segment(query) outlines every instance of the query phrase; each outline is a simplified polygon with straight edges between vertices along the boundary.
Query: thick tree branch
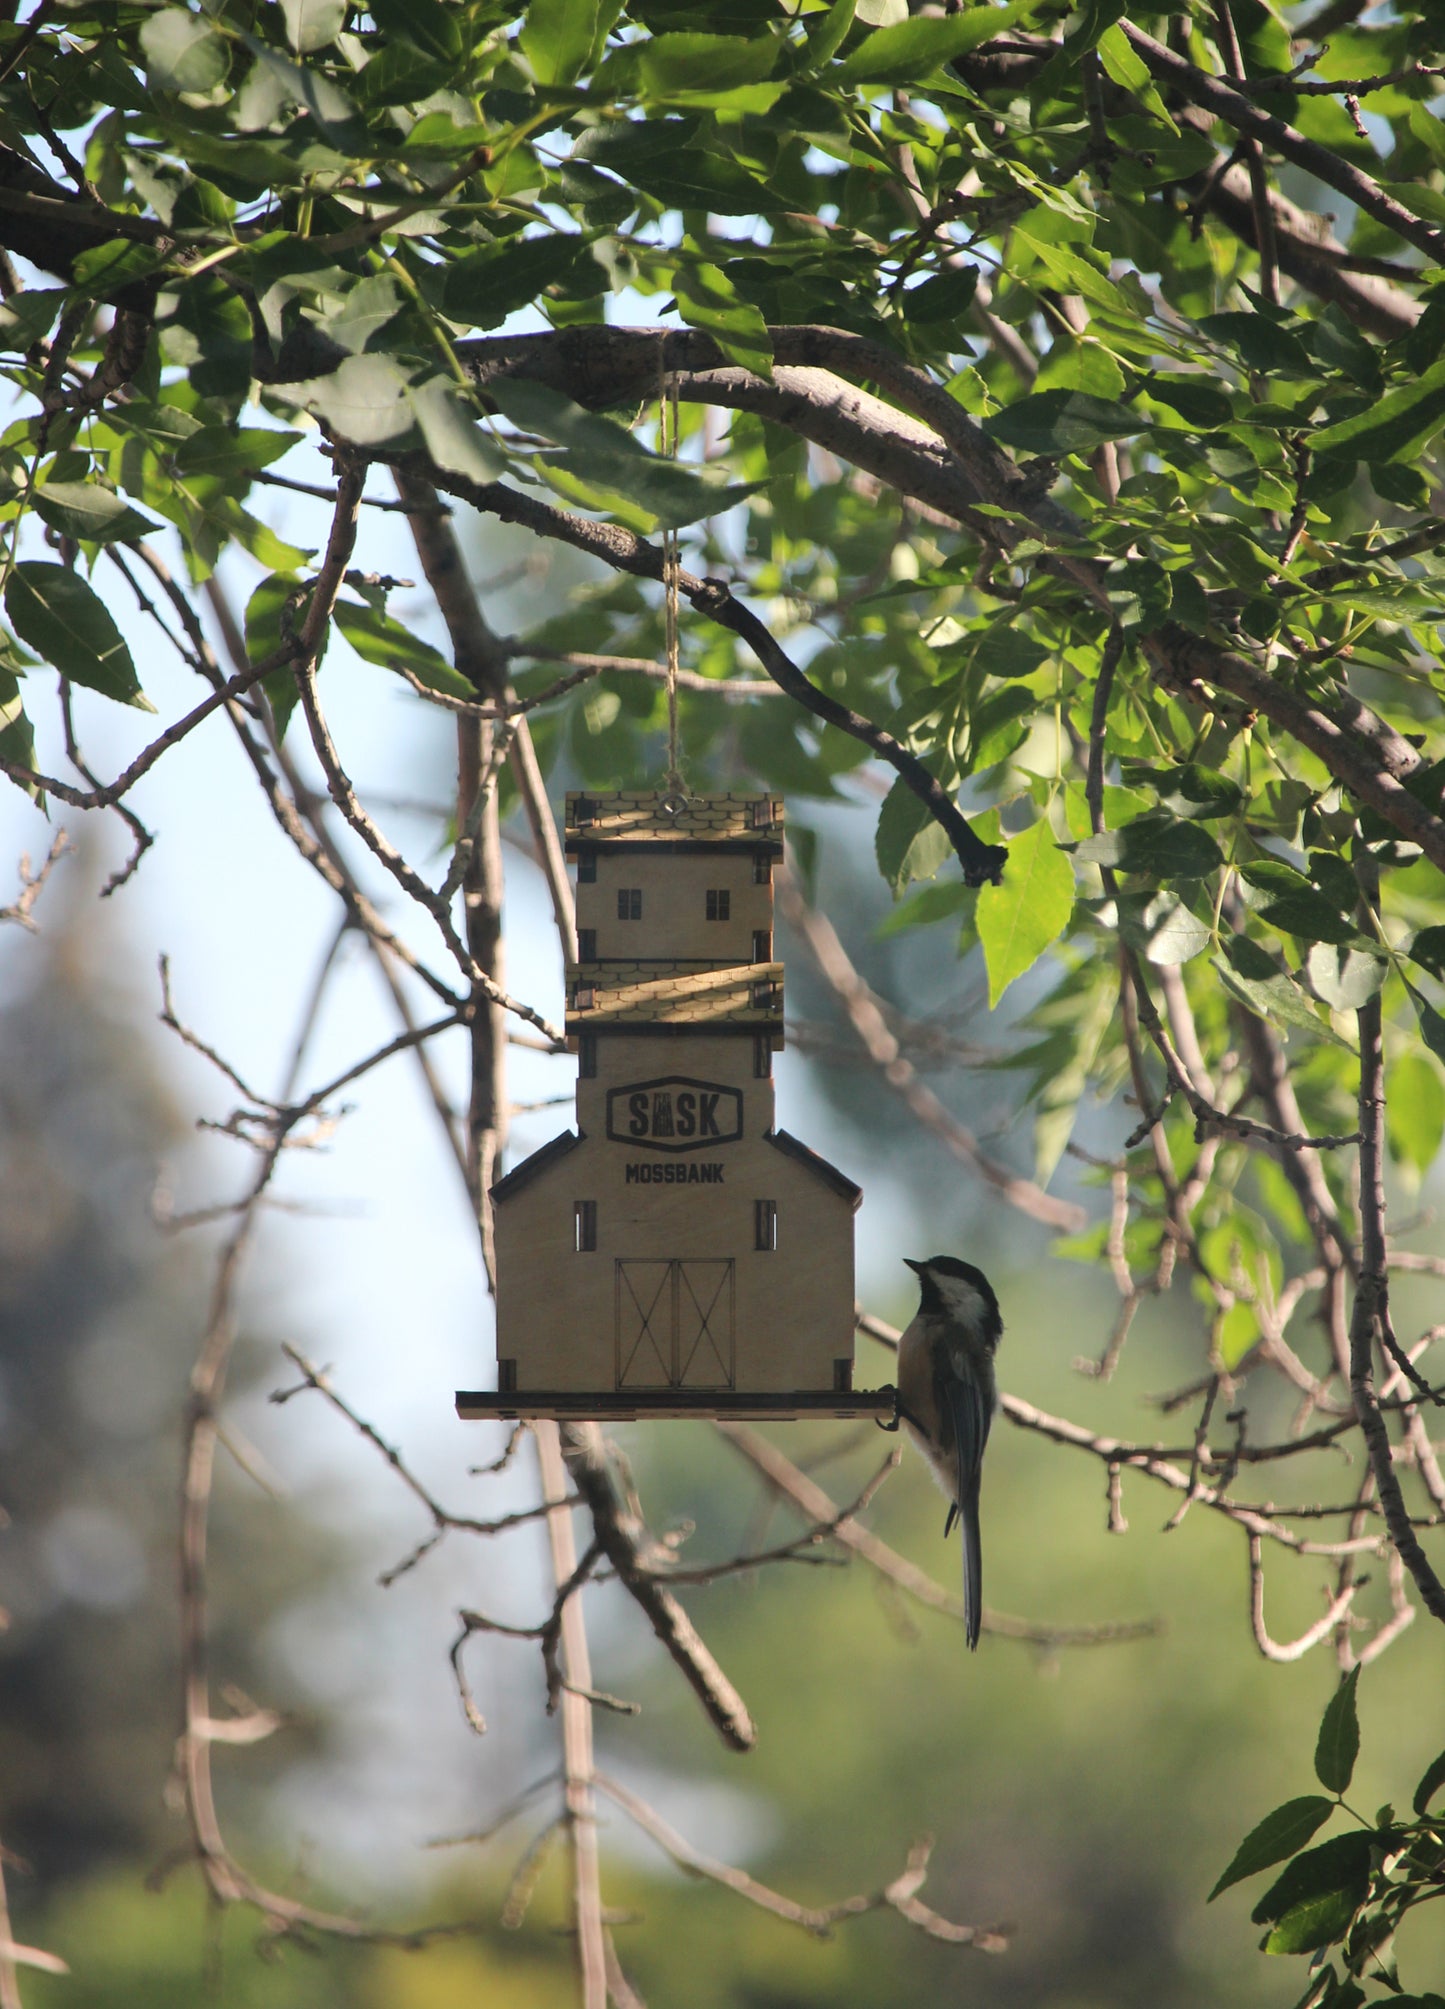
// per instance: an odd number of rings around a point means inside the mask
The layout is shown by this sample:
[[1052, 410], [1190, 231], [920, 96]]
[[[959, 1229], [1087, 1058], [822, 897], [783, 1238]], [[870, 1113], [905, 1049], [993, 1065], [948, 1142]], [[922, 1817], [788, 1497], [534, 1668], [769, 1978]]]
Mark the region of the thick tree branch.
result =
[[[733, 596], [724, 581], [701, 578], [680, 568], [677, 583], [697, 609], [745, 640], [776, 683], [813, 715], [857, 738], [896, 771], [950, 838], [969, 885], [997, 879], [1007, 855], [1003, 847], [983, 843], [925, 764], [882, 728], [816, 688], [790, 660], [762, 621]], [[439, 486], [482, 510], [573, 545], [634, 576], [662, 581], [662, 552], [628, 529], [565, 512], [501, 483], [482, 484], [441, 469], [429, 469]], [[414, 456], [387, 456], [402, 472], [414, 471]]]
[[693, 1689], [725, 1743], [738, 1752], [752, 1749], [757, 1732], [743, 1699], [719, 1667], [676, 1598], [657, 1582], [655, 1574], [645, 1563], [646, 1534], [638, 1520], [618, 1496], [598, 1426], [592, 1424], [562, 1426], [563, 1451], [574, 1482], [590, 1508], [597, 1541], [618, 1578], [643, 1611], [656, 1634]]
[[1424, 221], [1384, 191], [1380, 184], [1335, 153], [1261, 108], [1231, 86], [1205, 72], [1125, 19], [1119, 25], [1136, 53], [1143, 59], [1154, 77], [1229, 125], [1235, 131], [1337, 190], [1359, 208], [1438, 264], [1445, 253], [1445, 232]]

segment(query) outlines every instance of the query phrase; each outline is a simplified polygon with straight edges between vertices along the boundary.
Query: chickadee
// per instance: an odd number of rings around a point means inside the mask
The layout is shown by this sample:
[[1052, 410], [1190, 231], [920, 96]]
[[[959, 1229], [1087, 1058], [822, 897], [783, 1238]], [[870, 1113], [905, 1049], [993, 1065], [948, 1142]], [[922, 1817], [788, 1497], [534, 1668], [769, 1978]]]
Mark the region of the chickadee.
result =
[[981, 1561], [979, 1501], [982, 1460], [997, 1400], [994, 1359], [1003, 1328], [995, 1294], [981, 1271], [963, 1260], [941, 1255], [924, 1261], [904, 1259], [921, 1281], [921, 1306], [900, 1338], [898, 1356], [898, 1411], [951, 1502], [944, 1531], [947, 1536], [956, 1518], [961, 1522], [966, 1639], [970, 1649], [976, 1648], [981, 1624]]

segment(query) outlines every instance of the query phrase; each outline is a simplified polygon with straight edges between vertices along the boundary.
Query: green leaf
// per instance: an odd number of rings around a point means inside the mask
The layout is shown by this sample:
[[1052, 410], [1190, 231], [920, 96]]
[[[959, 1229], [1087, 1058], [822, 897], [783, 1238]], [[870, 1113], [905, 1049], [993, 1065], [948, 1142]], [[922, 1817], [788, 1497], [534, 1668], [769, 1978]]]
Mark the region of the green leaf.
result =
[[[8, 669], [0, 668], [0, 757], [14, 765], [34, 769], [35, 755], [33, 732], [21, 699], [19, 680]], [[42, 800], [40, 790], [33, 784], [16, 781], [15, 785], [37, 802]]]
[[978, 267], [968, 264], [959, 264], [934, 275], [909, 288], [902, 296], [902, 307], [908, 321], [920, 325], [929, 325], [942, 320], [956, 320], [967, 311], [975, 296], [979, 275]]
[[950, 17], [909, 19], [892, 26], [876, 29], [831, 72], [828, 81], [847, 85], [868, 84], [899, 85], [929, 77], [941, 66], [1005, 30], [1031, 9], [1032, 0], [1020, 0], [1020, 3], [1001, 8], [983, 4]]
[[1266, 1953], [1280, 1955], [1307, 1953], [1332, 1943], [1343, 1937], [1363, 1897], [1363, 1890], [1357, 1898], [1355, 1886], [1345, 1886], [1304, 1900], [1284, 1915], [1265, 1939], [1263, 1949]]
[[1278, 1025], [1295, 1026], [1342, 1044], [1307, 1001], [1300, 989], [1261, 945], [1239, 934], [1227, 940], [1224, 959], [1215, 958], [1214, 965], [1228, 990], [1261, 1017]]
[[548, 287], [568, 277], [592, 239], [564, 232], [516, 238], [475, 251], [449, 262], [442, 288], [442, 310], [448, 319], [483, 329], [498, 327], [513, 311], [533, 303]]
[[151, 245], [126, 238], [118, 237], [80, 252], [74, 260], [71, 271], [76, 289], [98, 299], [108, 298], [117, 291], [157, 272], [166, 263], [166, 255]]
[[640, 75], [645, 93], [655, 99], [688, 101], [711, 100], [744, 86], [764, 81], [775, 69], [783, 43], [772, 36], [719, 35], [697, 32], [657, 34], [640, 49]]
[[1315, 1771], [1322, 1785], [1333, 1794], [1343, 1794], [1349, 1786], [1359, 1748], [1359, 1730], [1356, 1695], [1360, 1669], [1357, 1665], [1339, 1685], [1326, 1708], [1321, 1723], [1315, 1756]]
[[409, 389], [410, 402], [431, 459], [442, 468], [484, 485], [494, 480], [505, 471], [506, 459], [479, 425], [472, 405], [449, 379], [438, 376]]
[[1201, 877], [1221, 866], [1224, 857], [1215, 839], [1196, 822], [1186, 822], [1160, 816], [1149, 816], [1090, 838], [1077, 845], [1077, 858], [1125, 872], [1138, 872], [1165, 879]]
[[1441, 1752], [1431, 1763], [1422, 1775], [1412, 1800], [1412, 1807], [1417, 1816], [1426, 1816], [1432, 1798], [1445, 1784], [1445, 1752]]
[[326, 316], [321, 325], [324, 333], [340, 347], [353, 354], [363, 353], [372, 336], [395, 317], [402, 304], [394, 281], [387, 274], [375, 274], [359, 281], [347, 291], [338, 310]]
[[972, 665], [975, 670], [999, 679], [1010, 679], [1029, 675], [1049, 659], [1050, 651], [1006, 622], [1001, 622], [984, 630], [973, 653]]
[[376, 608], [338, 598], [334, 614], [335, 623], [351, 646], [368, 662], [394, 671], [409, 670], [427, 687], [446, 695], [472, 701], [478, 701], [479, 691], [432, 646], [419, 638], [400, 622]]
[[458, 11], [439, 0], [369, 0], [369, 10], [388, 42], [405, 41], [429, 59], [456, 64], [464, 55], [464, 43]]
[[[291, 629], [304, 617], [307, 583], [293, 574], [277, 572], [262, 580], [251, 595], [244, 617], [244, 635], [248, 658], [255, 665], [276, 653], [285, 638], [282, 623], [283, 610], [291, 604]], [[272, 710], [278, 740], [283, 739], [298, 698], [297, 684], [289, 666], [270, 671], [261, 684]]]
[[672, 275], [679, 313], [688, 324], [712, 335], [729, 361], [761, 377], [772, 379], [772, 347], [764, 318], [758, 308], [740, 299], [726, 273], [713, 264], [680, 264]]
[[1445, 422], [1445, 360], [1441, 360], [1399, 389], [1368, 403], [1364, 409], [1336, 424], [1313, 432], [1310, 437], [1311, 450], [1318, 455], [1340, 455], [1373, 463], [1415, 459]]
[[1147, 783], [1157, 791], [1159, 806], [1174, 817], [1189, 821], [1206, 821], [1236, 813], [1244, 803], [1243, 791], [1238, 784], [1216, 770], [1193, 763], [1186, 763], [1176, 766], [1131, 768], [1129, 778], [1134, 785]]
[[298, 54], [313, 53], [332, 44], [344, 25], [347, 9], [347, 0], [281, 0], [288, 42]]
[[1054, 456], [1073, 453], [1091, 453], [1099, 444], [1149, 431], [1151, 422], [1144, 413], [1114, 401], [1097, 398], [1084, 392], [1059, 389], [1026, 396], [982, 421], [982, 429], [994, 439], [1028, 453]]
[[1002, 884], [985, 886], [980, 892], [976, 910], [976, 926], [984, 952], [989, 981], [989, 1006], [992, 1010], [1010, 984], [1032, 967], [1047, 948], [1065, 932], [1073, 912], [1075, 888], [1073, 867], [1068, 856], [1058, 847], [1047, 819], [1041, 818], [1020, 836], [1010, 840]]
[[725, 510], [752, 491], [752, 486], [728, 484], [722, 469], [704, 468], [656, 455], [616, 422], [585, 410], [548, 386], [522, 379], [500, 379], [489, 386], [489, 396], [516, 425], [547, 436], [566, 452], [560, 472], [630, 499], [666, 527], [678, 527]]
[[1304, 1903], [1332, 1894], [1351, 1898], [1345, 1922], [1367, 1893], [1372, 1834], [1358, 1829], [1332, 1839], [1293, 1858], [1276, 1881], [1259, 1900], [1251, 1914], [1254, 1924], [1267, 1924], [1280, 1921]]
[[1316, 995], [1330, 1008], [1340, 1011], [1357, 1011], [1383, 988], [1388, 966], [1382, 957], [1351, 947], [1316, 941], [1307, 952], [1306, 965], [1311, 985]]
[[1445, 978], [1445, 925], [1437, 924], [1419, 930], [1413, 938], [1407, 952], [1409, 957], [1437, 977]]
[[33, 492], [34, 507], [43, 520], [57, 531], [76, 540], [104, 544], [152, 535], [160, 526], [134, 508], [113, 491], [92, 480], [88, 482], [41, 482]]
[[1309, 886], [1305, 885], [1271, 901], [1261, 909], [1261, 917], [1275, 927], [1304, 941], [1316, 943], [1348, 944], [1356, 941], [1358, 932], [1353, 923], [1339, 912], [1332, 902]]
[[828, 63], [841, 46], [854, 22], [855, 10], [854, 0], [832, 0], [832, 4], [821, 13], [813, 15], [808, 23], [803, 65], [809, 71]]
[[151, 88], [173, 93], [206, 94], [223, 81], [230, 65], [226, 40], [201, 18], [180, 7], [168, 6], [149, 16], [141, 26], [139, 38], [146, 65], [147, 81]]
[[1321, 1796], [1310, 1795], [1290, 1800], [1265, 1817], [1243, 1840], [1230, 1863], [1209, 1894], [1209, 1902], [1236, 1883], [1296, 1854], [1313, 1836], [1334, 1810], [1334, 1802]]
[[1261, 313], [1227, 312], [1203, 316], [1198, 323], [1199, 331], [1236, 353], [1248, 369], [1261, 374], [1309, 377], [1314, 366], [1299, 337]]
[[517, 41], [540, 84], [566, 87], [574, 82], [591, 54], [598, 27], [598, 0], [532, 0]]
[[952, 853], [952, 843], [924, 804], [900, 777], [895, 781], [883, 803], [875, 835], [875, 853], [879, 869], [897, 897], [912, 879], [931, 878]]
[[175, 450], [174, 461], [177, 472], [185, 476], [210, 475], [228, 484], [274, 462], [305, 437], [299, 431], [256, 427], [213, 426], [206, 426], [184, 438]]
[[290, 386], [287, 395], [300, 406], [315, 413], [345, 441], [361, 446], [379, 445], [403, 436], [412, 427], [413, 413], [407, 390], [410, 373], [398, 361], [385, 354], [348, 356], [334, 373]]
[[1111, 79], [1133, 95], [1172, 131], [1178, 130], [1161, 97], [1142, 58], [1136, 53], [1118, 26], [1110, 25], [1098, 37], [1095, 46], [1104, 69]]
[[139, 686], [130, 652], [103, 601], [86, 581], [67, 567], [53, 562], [33, 560], [16, 563], [5, 591], [5, 608], [18, 635], [70, 680], [120, 702], [151, 713], [155, 709]]
[[1411, 994], [1422, 1038], [1429, 1049], [1439, 1059], [1445, 1062], [1445, 1018], [1422, 996], [1411, 986]]
[[1393, 1157], [1413, 1173], [1417, 1180], [1424, 1177], [1434, 1164], [1445, 1132], [1445, 1089], [1438, 1066], [1419, 1051], [1407, 1051], [1389, 1065], [1386, 1117], [1389, 1146]]

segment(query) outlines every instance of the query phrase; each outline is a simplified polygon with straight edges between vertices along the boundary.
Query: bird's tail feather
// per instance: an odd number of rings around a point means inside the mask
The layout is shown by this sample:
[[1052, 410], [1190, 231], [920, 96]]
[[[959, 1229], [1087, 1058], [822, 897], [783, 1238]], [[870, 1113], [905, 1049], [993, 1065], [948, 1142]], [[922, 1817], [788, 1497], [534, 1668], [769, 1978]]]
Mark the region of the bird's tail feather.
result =
[[975, 1485], [967, 1489], [960, 1507], [963, 1559], [963, 1583], [966, 1641], [970, 1650], [976, 1649], [980, 1633], [982, 1606], [982, 1568], [978, 1489]]

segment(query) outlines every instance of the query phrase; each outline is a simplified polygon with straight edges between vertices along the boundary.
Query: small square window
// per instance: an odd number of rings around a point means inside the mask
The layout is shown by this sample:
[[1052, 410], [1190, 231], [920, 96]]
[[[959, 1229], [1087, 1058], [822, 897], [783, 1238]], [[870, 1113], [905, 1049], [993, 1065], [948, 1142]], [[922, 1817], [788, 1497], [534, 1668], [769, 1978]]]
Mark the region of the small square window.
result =
[[597, 1247], [597, 1204], [595, 1200], [582, 1200], [574, 1203], [574, 1245], [576, 1253], [595, 1252]]
[[588, 928], [578, 930], [578, 962], [589, 962], [597, 959], [596, 930]]
[[595, 883], [597, 878], [597, 858], [595, 852], [584, 852], [579, 855], [577, 862], [577, 880], [579, 884]]
[[638, 888], [619, 888], [617, 892], [617, 919], [624, 921], [636, 921], [642, 919], [642, 890]]
[[711, 888], [706, 890], [706, 920], [727, 922], [730, 918], [730, 888], [715, 889]]
[[777, 1203], [772, 1200], [760, 1199], [755, 1202], [755, 1248], [761, 1252], [777, 1252]]

